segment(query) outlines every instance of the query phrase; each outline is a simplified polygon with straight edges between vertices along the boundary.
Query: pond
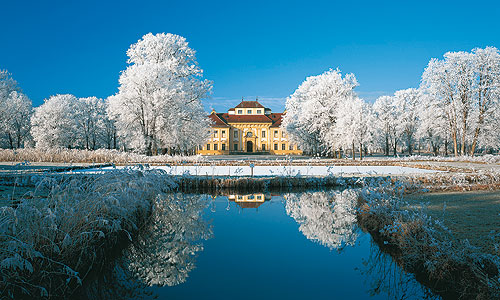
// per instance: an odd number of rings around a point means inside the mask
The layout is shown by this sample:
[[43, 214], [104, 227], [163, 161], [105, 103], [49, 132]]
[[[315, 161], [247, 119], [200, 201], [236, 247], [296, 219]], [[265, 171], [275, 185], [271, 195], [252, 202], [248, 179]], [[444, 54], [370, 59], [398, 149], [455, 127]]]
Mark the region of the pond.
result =
[[159, 200], [150, 227], [144, 230], [139, 240], [126, 250], [112, 271], [94, 287], [93, 296], [119, 298], [200, 299], [425, 299], [439, 299], [416, 281], [413, 275], [404, 272], [389, 256], [381, 251], [368, 234], [361, 231], [356, 224], [354, 196], [351, 190], [279, 194], [263, 193], [213, 196], [209, 195], [170, 194]]

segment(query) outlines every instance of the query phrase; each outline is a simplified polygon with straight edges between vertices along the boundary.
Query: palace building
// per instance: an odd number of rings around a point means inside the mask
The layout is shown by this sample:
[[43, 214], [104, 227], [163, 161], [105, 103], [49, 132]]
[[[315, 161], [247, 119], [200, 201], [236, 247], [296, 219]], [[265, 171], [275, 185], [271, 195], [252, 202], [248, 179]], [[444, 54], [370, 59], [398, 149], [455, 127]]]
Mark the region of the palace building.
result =
[[236, 107], [229, 109], [227, 113], [219, 113], [212, 111], [209, 118], [213, 121], [208, 142], [197, 150], [197, 154], [208, 155], [212, 155], [252, 153], [256, 153], [282, 155], [302, 155], [302, 150], [297, 149], [297, 146], [288, 142], [287, 135], [280, 127], [284, 113], [272, 113], [270, 108], [266, 108], [257, 101], [242, 101]]

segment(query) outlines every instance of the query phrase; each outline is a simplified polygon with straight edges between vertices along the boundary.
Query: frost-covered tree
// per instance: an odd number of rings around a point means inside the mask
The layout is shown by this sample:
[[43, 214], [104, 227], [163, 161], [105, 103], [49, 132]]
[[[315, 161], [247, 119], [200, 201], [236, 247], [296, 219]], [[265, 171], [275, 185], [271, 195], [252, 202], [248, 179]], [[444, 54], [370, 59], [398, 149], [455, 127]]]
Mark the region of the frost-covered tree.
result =
[[26, 140], [29, 140], [30, 120], [32, 112], [32, 104], [30, 99], [26, 95], [22, 93], [16, 81], [12, 79], [9, 73], [4, 70], [0, 70], [0, 139], [4, 139], [8, 142], [6, 143], [11, 149], [23, 147]]
[[286, 198], [286, 212], [290, 216], [299, 224], [299, 229], [307, 239], [314, 241], [332, 250], [334, 249], [340, 251], [346, 246], [351, 246], [355, 244], [358, 235], [357, 231], [355, 210], [357, 195], [353, 190], [347, 190], [340, 192], [321, 192], [297, 194], [289, 194]]
[[75, 120], [78, 122], [77, 127], [79, 143], [84, 148], [88, 150], [94, 150], [98, 148], [103, 144], [105, 138], [104, 135], [106, 132], [105, 122], [107, 117], [106, 114], [106, 107], [104, 101], [96, 97], [88, 97], [86, 98], [81, 98], [77, 99], [77, 105], [75, 113]]
[[384, 152], [387, 157], [390, 153], [390, 149], [394, 149], [394, 155], [396, 155], [396, 149], [399, 136], [397, 132], [398, 127], [397, 126], [396, 111], [393, 102], [393, 97], [389, 96], [382, 96], [377, 99], [373, 105], [373, 110], [375, 114], [375, 120], [373, 124], [379, 133], [378, 138], [380, 139], [376, 139], [376, 143], [380, 145], [384, 148]]
[[374, 129], [373, 125], [375, 116], [374, 118], [372, 107], [360, 98], [356, 97], [352, 97], [351, 99], [340, 103], [337, 113], [334, 134], [330, 139], [336, 146], [336, 148], [342, 148], [346, 149], [351, 147], [352, 151], [352, 158], [355, 159], [356, 146], [359, 146], [360, 156], [361, 160], [363, 157], [363, 153], [366, 146], [373, 141]]
[[72, 148], [79, 147], [78, 127], [79, 123], [76, 115], [79, 108], [78, 100], [74, 95], [67, 94], [52, 96], [45, 100], [43, 104], [35, 109], [31, 121], [31, 132], [37, 148]]
[[405, 143], [409, 155], [412, 155], [413, 151], [413, 146], [415, 141], [415, 137], [419, 124], [419, 118], [417, 109], [420, 104], [419, 102], [421, 97], [419, 90], [410, 87], [409, 89], [401, 90], [395, 92], [393, 105], [396, 112], [396, 127], [399, 128], [395, 130], [402, 133], [402, 139]]
[[108, 113], [109, 109], [108, 110], [109, 104], [109, 98], [108, 98], [104, 101], [105, 111], [103, 118], [103, 130], [102, 134], [103, 138], [103, 144], [102, 146], [108, 149], [118, 149], [118, 136], [116, 127], [115, 120], [112, 119]]
[[344, 102], [349, 101], [356, 97], [354, 89], [357, 85], [356, 77], [352, 74], [348, 74], [343, 77], [340, 71], [338, 70], [330, 70], [320, 75], [308, 77], [286, 101], [286, 113], [283, 119], [282, 127], [288, 134], [291, 141], [297, 144], [304, 150], [309, 153], [325, 155], [331, 153], [336, 150], [335, 133], [336, 119], [338, 112], [339, 105]]
[[444, 153], [447, 155], [448, 142], [450, 141], [449, 132], [450, 132], [442, 103], [440, 101], [436, 101], [432, 95], [420, 92], [420, 97], [419, 104], [417, 107], [417, 112], [420, 120], [416, 135], [417, 139], [423, 143], [428, 145], [430, 150], [437, 156], [440, 148], [444, 143]]
[[482, 131], [485, 127], [485, 121], [493, 112], [498, 102], [500, 90], [500, 55], [498, 49], [491, 47], [483, 49], [476, 48], [470, 52], [449, 52], [445, 54], [443, 60], [432, 59], [429, 63], [422, 76], [422, 88], [433, 97], [443, 109], [444, 117], [448, 124], [449, 134], [453, 143], [454, 155], [474, 154]]
[[201, 99], [207, 96], [211, 89], [211, 82], [202, 79], [203, 71], [198, 65], [195, 56], [195, 51], [189, 47], [186, 39], [178, 35], [161, 33], [154, 35], [149, 33], [136, 43], [132, 45], [127, 52], [129, 65], [126, 70], [122, 72], [119, 80], [120, 86], [117, 94], [109, 98], [109, 114], [116, 122], [118, 133], [130, 147], [151, 155], [164, 148], [184, 152], [204, 142], [209, 124], [208, 118], [202, 108]]
[[484, 121], [484, 127], [480, 132], [478, 140], [479, 140], [479, 146], [485, 150], [488, 151], [492, 150], [497, 152], [500, 151], [500, 105], [496, 104], [494, 108], [490, 114], [488, 114]]

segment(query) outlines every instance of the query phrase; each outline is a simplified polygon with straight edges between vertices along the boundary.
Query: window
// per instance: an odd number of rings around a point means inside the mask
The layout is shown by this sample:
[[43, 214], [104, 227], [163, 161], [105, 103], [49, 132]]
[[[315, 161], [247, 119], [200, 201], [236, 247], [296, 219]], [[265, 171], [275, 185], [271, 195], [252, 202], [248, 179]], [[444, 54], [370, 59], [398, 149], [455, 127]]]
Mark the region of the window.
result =
[[257, 110], [257, 114], [261, 114], [263, 112], [261, 110]]
[[234, 144], [234, 151], [238, 151], [238, 144]]
[[214, 144], [214, 150], [218, 150], [218, 144]]
[[293, 150], [293, 145], [289, 145], [289, 150]]
[[214, 130], [214, 137], [217, 138], [218, 136], [218, 131], [216, 130]]
[[225, 151], [226, 149], [226, 144], [222, 144], [221, 146], [221, 150]]
[[278, 144], [274, 144], [274, 150], [278, 150]]
[[264, 144], [262, 144], [262, 150], [265, 151], [266, 149], [266, 145]]
[[243, 114], [243, 110], [238, 110], [238, 114]]
[[223, 130], [221, 132], [221, 137], [224, 138], [226, 137], [226, 132], [227, 131]]
[[238, 138], [238, 131], [236, 128], [234, 131], [234, 138]]
[[278, 136], [278, 131], [276, 131], [278, 130], [274, 131], [274, 137], [277, 138]]
[[247, 114], [252, 114], [252, 110], [247, 110]]
[[252, 137], [252, 132], [247, 132], [246, 136], [248, 137]]
[[207, 150], [210, 150], [210, 144], [207, 144], [206, 147]]
[[282, 132], [282, 137], [285, 137], [285, 132]]
[[282, 148], [281, 146], [282, 149], [280, 150], [286, 150], [286, 144], [282, 144]]
[[262, 137], [265, 138], [266, 136], [266, 131], [264, 130], [262, 130]]
[[257, 197], [258, 200], [261, 200], [262, 198], [261, 194], [260, 196], [259, 194]]
[[239, 195], [238, 198], [240, 200], [244, 199], [243, 198], [243, 197]]
[[201, 144], [199, 147], [199, 150], [203, 150], [203, 146]]

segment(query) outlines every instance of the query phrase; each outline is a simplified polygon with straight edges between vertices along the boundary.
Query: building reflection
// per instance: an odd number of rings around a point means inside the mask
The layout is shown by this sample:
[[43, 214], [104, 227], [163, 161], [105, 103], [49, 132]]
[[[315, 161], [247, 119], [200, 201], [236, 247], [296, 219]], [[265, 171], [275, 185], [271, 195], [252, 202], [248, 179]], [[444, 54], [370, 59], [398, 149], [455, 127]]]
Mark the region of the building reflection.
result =
[[257, 208], [267, 201], [271, 200], [272, 196], [271, 194], [257, 193], [253, 193], [255, 194], [233, 194], [227, 195], [228, 200], [231, 201], [235, 203], [242, 208]]

